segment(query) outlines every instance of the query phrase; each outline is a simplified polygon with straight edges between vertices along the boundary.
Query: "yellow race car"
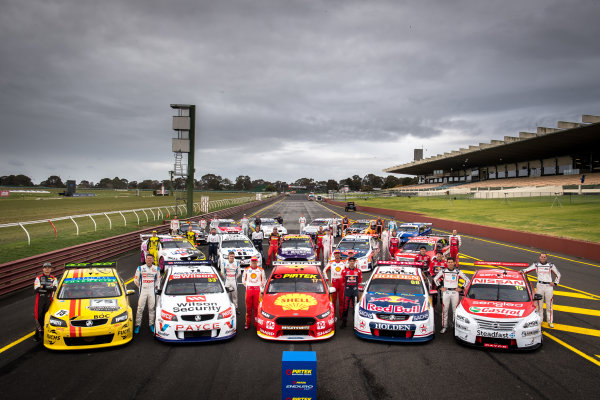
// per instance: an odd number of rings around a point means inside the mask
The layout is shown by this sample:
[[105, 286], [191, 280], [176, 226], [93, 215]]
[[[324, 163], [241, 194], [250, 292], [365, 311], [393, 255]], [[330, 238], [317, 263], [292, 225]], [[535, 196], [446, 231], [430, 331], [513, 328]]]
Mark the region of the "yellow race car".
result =
[[43, 343], [46, 348], [54, 350], [86, 349], [115, 346], [125, 344], [132, 340], [133, 334], [133, 313], [127, 296], [136, 293], [132, 290], [127, 290], [126, 286], [116, 270], [116, 262], [102, 262], [100, 263], [84, 263], [66, 264], [64, 273], [59, 283], [56, 294], [45, 317]]

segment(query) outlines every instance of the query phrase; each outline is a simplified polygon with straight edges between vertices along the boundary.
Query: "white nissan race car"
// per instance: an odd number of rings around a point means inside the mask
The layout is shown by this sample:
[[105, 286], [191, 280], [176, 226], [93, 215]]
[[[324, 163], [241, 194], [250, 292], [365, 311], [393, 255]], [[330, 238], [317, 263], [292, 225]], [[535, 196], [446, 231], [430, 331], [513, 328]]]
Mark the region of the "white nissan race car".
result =
[[236, 310], [217, 271], [208, 262], [196, 261], [174, 261], [165, 263], [166, 271], [158, 291], [159, 296], [156, 307], [155, 332], [156, 339], [167, 342], [184, 342], [213, 341], [229, 339], [236, 335]]
[[258, 265], [262, 266], [262, 258], [248, 237], [242, 234], [229, 234], [227, 235], [223, 235], [220, 244], [218, 253], [220, 262], [227, 259], [230, 251], [233, 251], [235, 255], [235, 259], [239, 261], [242, 267], [250, 264], [250, 260], [254, 256], [258, 257]]

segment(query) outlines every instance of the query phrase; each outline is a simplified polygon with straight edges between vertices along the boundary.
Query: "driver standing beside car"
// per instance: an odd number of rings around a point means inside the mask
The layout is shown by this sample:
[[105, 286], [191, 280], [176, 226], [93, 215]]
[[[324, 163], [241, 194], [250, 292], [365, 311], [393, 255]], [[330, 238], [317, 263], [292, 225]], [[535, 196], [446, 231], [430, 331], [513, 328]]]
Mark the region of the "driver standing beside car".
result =
[[147, 302], [149, 311], [149, 324], [151, 332], [154, 333], [155, 311], [155, 290], [159, 287], [160, 277], [158, 269], [156, 265], [154, 265], [154, 259], [152, 255], [148, 254], [145, 259], [145, 263], [137, 268], [134, 278], [134, 283], [139, 289], [139, 296], [136, 317], [134, 333], [138, 334], [140, 330], [140, 326], [142, 321], [143, 313]]
[[208, 246], [208, 257], [214, 266], [217, 262], [218, 256], [218, 248], [220, 240], [220, 236], [216, 232], [216, 228], [212, 227], [210, 233], [207, 237]]
[[448, 311], [451, 306], [452, 309], [452, 316], [455, 317], [455, 313], [459, 302], [459, 294], [463, 289], [458, 286], [460, 278], [464, 280], [463, 288], [467, 286], [469, 282], [469, 278], [461, 271], [455, 267], [455, 261], [452, 257], [447, 260], [448, 266], [437, 274], [434, 279], [434, 283], [439, 286], [443, 279], [443, 286], [440, 290], [442, 291], [442, 328], [439, 332], [442, 334], [446, 332], [448, 327]]
[[249, 220], [246, 215], [247, 214], [243, 214], [243, 216], [241, 220], [240, 220], [242, 228], [242, 231], [245, 236], [248, 236], [249, 232]]
[[344, 305], [344, 286], [342, 278], [342, 273], [346, 267], [346, 262], [341, 259], [341, 254], [340, 250], [334, 250], [334, 259], [328, 263], [324, 270], [325, 279], [328, 279], [327, 271], [331, 269], [331, 276], [330, 285], [337, 289], [331, 295], [334, 308], [334, 312], [337, 303], [339, 317], [341, 321]]
[[257, 226], [256, 226], [255, 230], [252, 234], [252, 239], [251, 237], [254, 246], [258, 251], [261, 257], [261, 260], [264, 259], [263, 252], [263, 244], [264, 234], [262, 230], [260, 229], [260, 225], [259, 225]]
[[328, 228], [326, 228], [325, 233], [322, 240], [323, 250], [323, 265], [327, 265], [328, 262], [330, 258], [332, 246], [334, 240], [332, 236], [331, 235], [331, 230]]
[[306, 219], [304, 215], [304, 213], [302, 213], [300, 218], [299, 219], [299, 232], [301, 235], [306, 225]]
[[278, 250], [280, 245], [280, 241], [281, 237], [278, 232], [277, 227], [273, 227], [273, 230], [270, 236], [269, 241], [269, 247], [267, 260], [266, 265], [267, 267], [271, 266], [272, 262], [276, 260]]
[[[556, 266], [548, 261], [546, 253], [541, 253], [539, 257], [539, 262], [533, 264], [522, 272], [526, 274], [529, 272], [536, 271], [538, 279], [536, 289], [536, 293], [541, 295], [542, 299], [537, 302], [537, 310], [543, 323], [543, 303], [546, 303], [546, 319], [550, 327], [554, 328], [553, 319], [553, 290], [554, 286], [559, 284], [561, 275]], [[553, 279], [553, 272], [556, 277], [557, 278]]]
[[382, 234], [381, 232], [382, 252], [382, 259], [384, 260], [388, 260], [389, 251], [390, 239], [390, 235], [389, 231], [387, 227], [384, 227]]
[[159, 243], [161, 243], [160, 239], [157, 235], [157, 231], [153, 229], [152, 234], [152, 236], [147, 240], [146, 245], [147, 253], [151, 254], [155, 260], [158, 258], [158, 249]]
[[249, 329], [250, 325], [254, 326], [254, 319], [257, 315], [261, 292], [263, 291], [266, 284], [266, 279], [264, 271], [261, 267], [258, 267], [258, 257], [252, 256], [250, 266], [245, 269], [242, 278], [242, 282], [246, 289], [246, 313], [245, 330]]
[[180, 223], [178, 218], [175, 214], [173, 218], [170, 222], [170, 234], [174, 236], [180, 228]]
[[237, 280], [240, 274], [240, 265], [239, 261], [235, 259], [235, 254], [232, 250], [228, 254], [228, 260], [222, 260], [220, 271], [221, 269], [221, 274], [225, 280], [225, 285], [226, 289], [232, 289], [229, 293], [230, 301], [235, 304], [237, 314], [240, 314], [238, 306]]
[[341, 275], [344, 286], [344, 304], [341, 327], [343, 328], [347, 326], [347, 317], [350, 306], [355, 307], [356, 302], [356, 298], [358, 295], [358, 288], [362, 281], [362, 272], [356, 266], [357, 257], [351, 256], [348, 260], [348, 264], [347, 268], [343, 270]]
[[57, 279], [51, 274], [52, 270], [52, 266], [50, 262], [45, 262], [42, 267], [42, 273], [35, 278], [34, 284], [35, 300], [34, 315], [36, 323], [36, 331], [33, 340], [37, 342], [43, 338], [44, 325], [45, 315], [48, 310], [54, 295], [54, 293], [57, 287]]

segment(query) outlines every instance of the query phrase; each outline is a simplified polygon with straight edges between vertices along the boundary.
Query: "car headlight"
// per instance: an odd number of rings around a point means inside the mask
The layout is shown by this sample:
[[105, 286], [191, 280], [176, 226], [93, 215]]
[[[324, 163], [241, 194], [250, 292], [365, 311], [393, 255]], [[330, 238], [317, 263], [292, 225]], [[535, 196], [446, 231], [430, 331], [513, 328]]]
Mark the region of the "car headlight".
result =
[[312, 261], [316, 259], [314, 258], [317, 256], [313, 255], [308, 257], [307, 258], [308, 261]]
[[523, 324], [523, 328], [525, 328], [525, 329], [534, 327], [539, 326], [539, 321], [537, 319], [533, 319], [535, 320], [532, 320]]
[[279, 255], [277, 255], [277, 260], [284, 260], [284, 257]]
[[317, 315], [317, 319], [323, 319], [330, 315], [331, 314], [331, 310], [327, 310], [327, 311], [319, 315]]
[[275, 316], [268, 313], [261, 309], [261, 313], [265, 318], [270, 319], [274, 319], [275, 317]]
[[128, 317], [128, 312], [126, 311], [118, 315], [113, 318], [111, 323], [114, 324], [126, 321]]
[[427, 320], [429, 317], [429, 312], [425, 312], [423, 313], [417, 314], [412, 317], [413, 321], [420, 321]]
[[50, 316], [49, 320], [49, 324], [52, 326], [63, 327], [67, 327], [67, 323], [63, 320]]
[[456, 319], [465, 323], [470, 324], [470, 319], [460, 314], [456, 314]]
[[373, 319], [373, 313], [367, 311], [362, 308], [359, 307], [358, 313], [359, 311], [359, 316], [363, 318]]

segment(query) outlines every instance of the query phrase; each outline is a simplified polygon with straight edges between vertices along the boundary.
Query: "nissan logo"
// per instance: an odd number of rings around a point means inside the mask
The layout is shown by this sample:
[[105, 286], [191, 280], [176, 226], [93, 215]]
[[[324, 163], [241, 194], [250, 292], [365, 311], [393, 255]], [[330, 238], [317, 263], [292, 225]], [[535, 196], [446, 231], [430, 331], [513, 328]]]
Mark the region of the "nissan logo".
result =
[[87, 320], [86, 322], [86, 326], [89, 327], [91, 327], [93, 325], [93, 321], [91, 320]]

